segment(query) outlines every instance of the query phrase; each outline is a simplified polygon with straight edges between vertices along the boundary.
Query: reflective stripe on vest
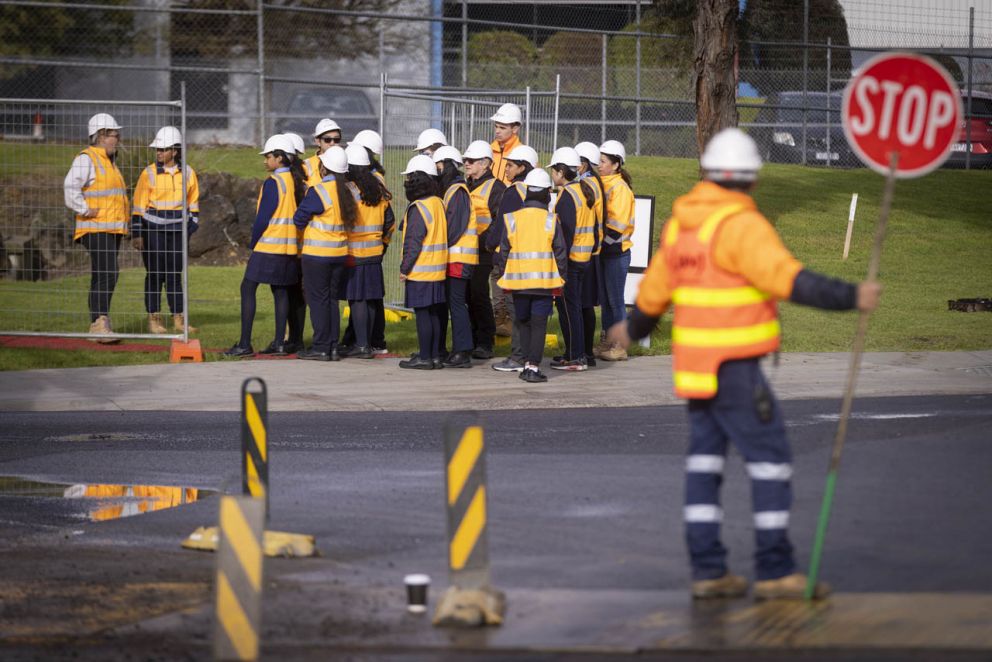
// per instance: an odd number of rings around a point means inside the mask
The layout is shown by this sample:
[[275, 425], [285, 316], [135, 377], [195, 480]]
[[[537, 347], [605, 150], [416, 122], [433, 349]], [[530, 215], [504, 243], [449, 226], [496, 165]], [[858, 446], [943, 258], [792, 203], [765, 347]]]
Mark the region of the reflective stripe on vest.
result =
[[[383, 255], [386, 242], [383, 236], [386, 210], [389, 206], [389, 201], [384, 198], [375, 206], [366, 205], [361, 200], [360, 192], [354, 182], [349, 182], [348, 186], [356, 200], [358, 216], [356, 220], [356, 224], [348, 233], [348, 254], [357, 259], [375, 258]], [[383, 183], [381, 176], [377, 171], [375, 175], [378, 182]]]
[[556, 218], [554, 214], [539, 208], [527, 207], [505, 216], [507, 236], [510, 246], [503, 275], [497, 284], [504, 289], [513, 290], [540, 289], [554, 289], [562, 286], [564, 282], [559, 273], [553, 250]]
[[[182, 219], [182, 214], [157, 212], [181, 212], [183, 208], [183, 170], [176, 168], [174, 172], [164, 171], [158, 174], [158, 164], [151, 164], [145, 168], [150, 191], [148, 197], [147, 207], [138, 207], [136, 203], [132, 209], [132, 214], [142, 215], [145, 221], [159, 225], [166, 225], [179, 223]], [[193, 186], [194, 173], [191, 167], [186, 164], [185, 169], [187, 198]], [[193, 214], [199, 213], [198, 200], [193, 199], [188, 202], [188, 213]]]
[[592, 255], [596, 241], [595, 231], [596, 233], [597, 218], [595, 205], [591, 208], [587, 206], [585, 196], [582, 192], [581, 185], [577, 180], [564, 186], [562, 194], [566, 193], [571, 196], [575, 210], [575, 229], [569, 255], [571, 261], [579, 263], [588, 262]]
[[437, 195], [416, 201], [408, 206], [403, 223], [403, 243], [405, 247], [405, 235], [408, 230], [408, 217], [411, 209], [417, 208], [426, 226], [426, 235], [416, 261], [407, 276], [408, 280], [426, 282], [443, 281], [446, 275], [448, 254], [447, 237], [447, 225], [443, 201]]
[[[275, 172], [270, 176], [276, 182], [278, 199], [277, 207], [262, 236], [253, 248], [257, 252], [280, 255], [295, 255], [299, 253], [300, 236], [292, 220], [297, 206], [295, 196], [295, 185], [289, 170], [281, 172]], [[261, 190], [258, 201], [261, 202]]]
[[634, 230], [634, 218], [624, 219], [617, 218], [613, 216], [614, 210], [610, 208], [611, 195], [616, 188], [621, 187], [625, 188], [629, 191], [629, 187], [620, 175], [611, 175], [610, 177], [616, 177], [617, 181], [612, 184], [604, 193], [604, 226], [609, 228], [621, 234], [620, 239], [612, 239], [604, 236], [604, 243], [609, 244], [622, 243], [621, 250], [624, 251], [631, 249], [632, 244], [631, 238]]
[[88, 209], [97, 212], [95, 217], [75, 216], [76, 222], [73, 240], [78, 239], [87, 233], [102, 232], [113, 234], [126, 234], [129, 222], [127, 192], [124, 178], [114, 163], [109, 159], [104, 149], [90, 146], [80, 152], [87, 156], [93, 164], [95, 177], [93, 181], [82, 189], [81, 193], [86, 201]]
[[316, 185], [320, 183], [322, 178], [321, 178], [319, 166], [320, 164], [319, 156], [314, 155], [304, 160], [302, 165], [307, 179], [305, 181], [308, 188]]
[[477, 230], [480, 235], [486, 231], [490, 226], [492, 222], [491, 211], [489, 205], [490, 197], [495, 184], [497, 180], [494, 178], [487, 180], [470, 192], [472, 203], [476, 216], [476, 224]]
[[449, 187], [445, 194], [444, 201], [447, 219], [450, 211], [449, 206], [456, 193], [460, 191], [464, 191], [468, 200], [469, 219], [465, 231], [448, 250], [448, 263], [457, 263], [475, 265], [479, 264], [478, 253], [478, 247], [477, 216], [471, 194], [465, 182], [459, 182]]
[[336, 179], [332, 177], [325, 181], [320, 181], [309, 188], [308, 196], [312, 190], [321, 200], [324, 210], [312, 218], [305, 229], [303, 237], [302, 254], [306, 256], [325, 258], [344, 258], [348, 253], [348, 236], [346, 227], [341, 215], [341, 210]]
[[676, 395], [687, 398], [712, 398], [719, 388], [717, 374], [721, 363], [730, 360], [760, 356], [779, 348], [781, 330], [775, 304], [771, 296], [752, 286], [743, 276], [722, 270], [714, 261], [713, 240], [723, 222], [746, 208], [744, 204], [733, 204], [717, 209], [696, 229], [683, 229], [677, 218], [670, 219], [663, 231], [662, 248], [670, 276], [674, 314], [672, 329], [673, 378]]

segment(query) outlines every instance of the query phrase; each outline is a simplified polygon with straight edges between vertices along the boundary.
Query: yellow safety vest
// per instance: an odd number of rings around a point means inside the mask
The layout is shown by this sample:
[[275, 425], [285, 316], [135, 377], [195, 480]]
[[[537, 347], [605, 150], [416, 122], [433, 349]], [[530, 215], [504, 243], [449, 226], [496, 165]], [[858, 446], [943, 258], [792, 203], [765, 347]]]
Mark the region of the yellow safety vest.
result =
[[341, 214], [341, 209], [337, 191], [337, 183], [333, 176], [327, 180], [320, 182], [311, 187], [320, 198], [325, 210], [311, 219], [304, 231], [302, 254], [306, 256], [329, 258], [340, 258], [348, 255], [348, 232]]
[[472, 204], [476, 217], [476, 223], [477, 233], [480, 235], [486, 231], [490, 226], [492, 222], [491, 211], [489, 205], [490, 198], [495, 184], [497, 180], [494, 178], [490, 178], [474, 189], [470, 191]]
[[565, 283], [558, 270], [553, 250], [553, 243], [557, 218], [554, 214], [542, 209], [530, 207], [505, 215], [506, 231], [510, 246], [503, 276], [499, 280], [497, 284], [505, 290], [552, 289], [560, 287]]
[[320, 183], [322, 178], [321, 178], [319, 166], [320, 162], [318, 155], [314, 155], [302, 161], [302, 167], [306, 177], [306, 184], [308, 188]]
[[385, 212], [389, 205], [388, 200], [382, 199], [378, 205], [372, 206], [367, 205], [362, 202], [358, 188], [353, 183], [349, 183], [349, 187], [356, 202], [358, 213], [356, 224], [348, 233], [347, 237], [348, 243], [347, 251], [349, 255], [358, 259], [382, 256], [384, 252], [383, 231]]
[[449, 187], [445, 194], [444, 203], [447, 217], [448, 207], [452, 198], [458, 190], [464, 190], [469, 197], [469, 220], [466, 230], [448, 250], [448, 263], [458, 263], [472, 265], [477, 265], [479, 261], [477, 219], [474, 206], [471, 202], [471, 194], [465, 182], [459, 182]]
[[604, 195], [606, 211], [604, 221], [605, 226], [621, 234], [622, 245], [621, 250], [626, 251], [630, 249], [632, 245], [631, 237], [634, 229], [634, 194], [619, 173], [602, 177], [603, 183], [606, 188]]
[[448, 249], [447, 242], [447, 223], [442, 199], [436, 196], [432, 196], [427, 198], [416, 201], [408, 206], [403, 223], [404, 242], [405, 246], [405, 234], [408, 229], [408, 218], [410, 210], [415, 206], [419, 211], [426, 225], [427, 233], [415, 264], [407, 276], [408, 280], [425, 282], [442, 281], [446, 279]]
[[90, 146], [80, 152], [90, 158], [94, 167], [95, 177], [92, 183], [83, 187], [82, 194], [90, 210], [96, 210], [98, 215], [88, 218], [77, 214], [73, 240], [77, 240], [85, 234], [94, 233], [127, 234], [128, 224], [128, 203], [126, 185], [122, 174], [113, 162], [108, 157], [104, 148]]
[[[174, 213], [168, 214], [156, 214], [157, 211], [174, 212], [183, 210], [182, 180], [184, 175], [178, 167], [172, 173], [163, 170], [160, 174], [156, 163], [146, 167], [139, 178], [135, 191], [131, 215], [140, 215], [149, 222], [159, 224], [169, 224], [178, 222], [182, 219]], [[199, 213], [198, 200], [199, 196], [197, 175], [191, 167], [186, 164], [186, 186], [189, 214]]]
[[[576, 180], [566, 185], [559, 193], [559, 198], [566, 193], [571, 196], [576, 212], [576, 221], [572, 244], [569, 254], [569, 260], [578, 263], [588, 262], [591, 258], [596, 241], [597, 230], [602, 228], [598, 222], [598, 213], [599, 205], [595, 203], [591, 209], [586, 203], [586, 198], [582, 191], [580, 183]], [[592, 187], [595, 196], [596, 187]]]
[[[282, 172], [275, 172], [270, 176], [277, 184], [279, 198], [276, 210], [254, 248], [256, 252], [280, 255], [298, 255], [300, 236], [292, 220], [297, 207], [295, 196], [295, 184], [291, 174], [288, 169]], [[260, 191], [256, 208], [260, 205], [261, 195]]]

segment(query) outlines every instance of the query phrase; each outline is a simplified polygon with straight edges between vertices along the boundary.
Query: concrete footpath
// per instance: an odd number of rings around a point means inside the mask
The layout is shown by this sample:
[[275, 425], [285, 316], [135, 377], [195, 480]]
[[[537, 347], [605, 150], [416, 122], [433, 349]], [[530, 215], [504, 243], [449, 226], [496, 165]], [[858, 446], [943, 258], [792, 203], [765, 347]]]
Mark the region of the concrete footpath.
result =
[[[171, 364], [0, 372], [0, 411], [74, 411], [123, 410], [239, 411], [239, 391], [245, 379], [257, 376], [267, 381], [270, 411], [438, 411], [468, 409], [511, 409], [648, 406], [680, 402], [672, 395], [671, 356], [650, 356], [617, 363], [600, 362], [598, 367], [578, 374], [549, 370], [549, 383], [532, 385], [520, 381], [515, 373], [501, 373], [490, 369], [491, 362], [477, 362], [472, 369], [447, 369], [439, 371], [409, 371], [398, 368], [399, 359], [346, 360], [330, 364], [296, 360], [223, 361], [197, 364]], [[893, 352], [864, 354], [855, 395], [873, 397], [939, 394], [956, 395], [992, 393], [992, 350], [969, 352]], [[796, 399], [842, 397], [850, 362], [850, 353], [784, 353], [777, 368], [766, 358], [765, 370], [779, 399]]]

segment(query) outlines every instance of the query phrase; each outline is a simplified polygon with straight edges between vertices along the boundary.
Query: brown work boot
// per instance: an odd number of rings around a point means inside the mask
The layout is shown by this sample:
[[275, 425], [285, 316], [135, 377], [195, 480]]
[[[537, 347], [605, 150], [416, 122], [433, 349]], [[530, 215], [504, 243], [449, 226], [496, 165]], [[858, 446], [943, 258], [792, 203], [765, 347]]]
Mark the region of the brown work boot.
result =
[[[90, 325], [89, 333], [102, 336], [108, 336], [113, 333], [110, 323], [109, 317], [101, 315]], [[119, 342], [120, 338], [106, 337], [104, 338], [92, 338], [91, 341], [103, 344], [113, 344]]]
[[[184, 329], [184, 325], [185, 319], [184, 313], [178, 313], [173, 315], [174, 329], [177, 332], [182, 333]], [[189, 327], [189, 333], [192, 334], [197, 332], [199, 329], [191, 325]]]
[[495, 335], [503, 337], [512, 337], [512, 318], [508, 315], [504, 313], [497, 316], [495, 322]]
[[148, 329], [149, 333], [158, 334], [164, 334], [168, 332], [164, 325], [162, 315], [159, 313], [150, 313], [148, 317]]
[[607, 342], [605, 335], [601, 335], [599, 341], [593, 348], [593, 354], [595, 358], [602, 358], [603, 352], [607, 350], [611, 347], [611, 343]]
[[[807, 575], [800, 573], [794, 573], [777, 579], [757, 581], [754, 584], [754, 597], [758, 600], [774, 599], [797, 600], [804, 599], [807, 582]], [[823, 582], [816, 582], [813, 599], [822, 599], [828, 596], [831, 590], [829, 585]]]
[[606, 361], [626, 361], [628, 357], [627, 351], [617, 344], [608, 344], [607, 348], [601, 352], [599, 358]]
[[727, 598], [743, 597], [746, 593], [748, 588], [748, 582], [744, 577], [728, 573], [717, 579], [700, 580], [692, 582], [692, 596], [696, 599]]

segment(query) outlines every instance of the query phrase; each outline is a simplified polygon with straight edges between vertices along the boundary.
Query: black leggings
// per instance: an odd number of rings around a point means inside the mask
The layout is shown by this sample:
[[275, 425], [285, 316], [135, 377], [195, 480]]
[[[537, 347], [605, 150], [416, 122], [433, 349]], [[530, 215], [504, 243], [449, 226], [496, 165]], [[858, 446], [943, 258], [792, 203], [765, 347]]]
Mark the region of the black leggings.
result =
[[439, 303], [428, 306], [415, 308], [416, 325], [420, 351], [420, 357], [427, 360], [440, 358], [441, 342], [441, 330], [442, 316], [446, 316], [447, 308], [447, 303]]
[[118, 255], [122, 235], [103, 232], [86, 233], [80, 238], [80, 242], [89, 252], [91, 263], [91, 277], [88, 301], [91, 322], [95, 321], [99, 316], [109, 316], [111, 301], [119, 276]]
[[[245, 347], [251, 347], [251, 340], [253, 323], [256, 311], [256, 292], [260, 283], [243, 278], [241, 285], [241, 337], [238, 346]], [[290, 305], [289, 289], [295, 286], [284, 286], [270, 285], [275, 304], [275, 345], [282, 345], [285, 334]]]

